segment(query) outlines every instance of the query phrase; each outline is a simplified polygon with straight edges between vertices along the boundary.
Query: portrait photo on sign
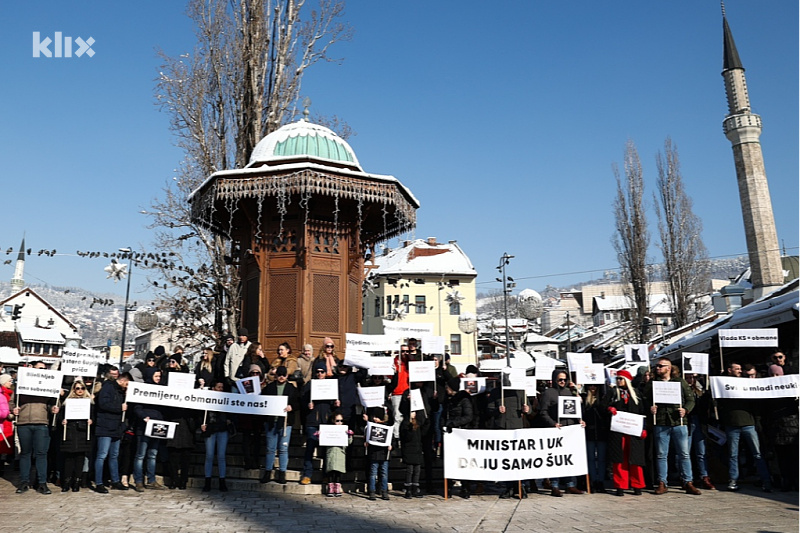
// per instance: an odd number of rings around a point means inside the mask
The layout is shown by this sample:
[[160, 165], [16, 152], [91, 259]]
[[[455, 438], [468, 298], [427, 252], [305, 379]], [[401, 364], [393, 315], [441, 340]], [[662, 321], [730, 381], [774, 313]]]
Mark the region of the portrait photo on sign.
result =
[[558, 418], [581, 418], [580, 399], [576, 397], [564, 396], [558, 396]]
[[245, 378], [236, 382], [237, 388], [240, 394], [260, 394], [260, 379], [257, 375], [252, 377]]

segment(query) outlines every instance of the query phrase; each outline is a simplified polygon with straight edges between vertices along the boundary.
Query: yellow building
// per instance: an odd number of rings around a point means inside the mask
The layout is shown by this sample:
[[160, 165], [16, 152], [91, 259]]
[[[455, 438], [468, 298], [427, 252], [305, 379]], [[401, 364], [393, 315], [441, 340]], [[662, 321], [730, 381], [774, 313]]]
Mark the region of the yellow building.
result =
[[367, 334], [384, 334], [383, 321], [388, 320], [411, 324], [430, 324], [433, 335], [444, 337], [446, 350], [451, 354], [451, 361], [461, 372], [467, 365], [475, 362], [476, 350], [476, 326], [464, 328], [464, 321], [459, 328], [459, 317], [474, 317], [476, 312], [476, 298], [475, 281], [477, 273], [468, 257], [454, 241], [439, 243], [434, 238], [404, 242], [402, 247], [393, 250], [387, 249], [373, 261], [374, 266], [368, 275], [367, 290], [364, 297], [364, 315], [363, 332]]

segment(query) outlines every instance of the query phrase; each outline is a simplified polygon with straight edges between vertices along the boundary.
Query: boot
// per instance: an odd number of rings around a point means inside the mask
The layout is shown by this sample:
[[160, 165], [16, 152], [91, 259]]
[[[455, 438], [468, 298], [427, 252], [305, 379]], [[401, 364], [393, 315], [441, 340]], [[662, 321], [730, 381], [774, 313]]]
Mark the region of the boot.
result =
[[211, 488], [211, 478], [206, 476], [202, 492], [210, 492]]
[[335, 484], [333, 483], [327, 483], [327, 497], [334, 497], [335, 495]]
[[702, 487], [707, 490], [716, 490], [714, 485], [712, 483], [709, 476], [703, 476], [701, 481], [702, 483]]
[[411, 499], [412, 497], [412, 492], [410, 486], [407, 486], [405, 490], [404, 497], [406, 499]]
[[81, 487], [81, 483], [80, 479], [76, 479], [72, 481], [72, 486], [71, 488], [72, 492], [79, 492]]
[[277, 476], [277, 482], [280, 484], [286, 484], [287, 482], [286, 476], [287, 477], [286, 471], [278, 471]]
[[63, 479], [62, 482], [61, 487], [61, 491], [62, 493], [67, 492], [70, 490], [71, 479]]
[[343, 493], [341, 483], [338, 482], [334, 484], [334, 486], [335, 496], [338, 497], [342, 496]]
[[371, 501], [375, 501], [377, 499], [376, 497], [376, 493], [373, 491], [369, 491], [368, 495], [368, 499]]
[[220, 492], [226, 492], [229, 490], [228, 489], [225, 478], [220, 478], [219, 481], [219, 488]]
[[272, 476], [272, 470], [265, 470], [263, 474], [260, 479], [260, 483], [265, 484], [269, 482]]
[[668, 489], [665, 483], [660, 481], [658, 486], [654, 492], [655, 495], [661, 495], [667, 493]]
[[418, 484], [413, 484], [412, 489], [412, 495], [416, 498], [422, 498], [423, 496], [422, 492]]

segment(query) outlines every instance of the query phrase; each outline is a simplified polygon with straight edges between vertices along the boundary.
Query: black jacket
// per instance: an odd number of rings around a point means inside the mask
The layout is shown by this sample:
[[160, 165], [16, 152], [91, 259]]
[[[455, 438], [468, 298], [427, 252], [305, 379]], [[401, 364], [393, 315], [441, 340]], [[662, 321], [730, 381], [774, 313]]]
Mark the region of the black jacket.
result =
[[103, 382], [102, 386], [95, 399], [96, 420], [95, 429], [95, 433], [96, 437], [111, 437], [115, 439], [121, 438], [126, 428], [126, 424], [122, 419], [123, 410], [122, 406], [125, 402], [125, 391], [114, 379]]

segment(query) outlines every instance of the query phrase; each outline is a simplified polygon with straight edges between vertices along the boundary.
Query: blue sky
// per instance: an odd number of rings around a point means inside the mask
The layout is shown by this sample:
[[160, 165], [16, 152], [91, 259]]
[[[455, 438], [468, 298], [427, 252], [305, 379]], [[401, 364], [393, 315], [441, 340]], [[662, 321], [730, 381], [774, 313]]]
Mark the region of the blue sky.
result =
[[[722, 22], [717, 0], [554, 2], [511, 0], [504, 2], [371, 2], [349, 1], [345, 17], [355, 29], [354, 39], [332, 49], [344, 62], [314, 66], [304, 78], [302, 95], [312, 98], [312, 112], [341, 117], [358, 133], [349, 140], [366, 172], [395, 175], [422, 203], [414, 237], [458, 241], [479, 271], [479, 290], [494, 289], [495, 267], [504, 251], [515, 256], [507, 271], [518, 280], [518, 288], [566, 285], [599, 276], [618, 265], [612, 248], [614, 179], [611, 164], [621, 163], [626, 140], [634, 140], [644, 165], [649, 198], [655, 190], [655, 154], [669, 135], [679, 150], [685, 184], [704, 225], [704, 239], [712, 257], [746, 254], [731, 147], [720, 127], [727, 110], [722, 77]], [[157, 47], [175, 55], [193, 48], [193, 30], [179, 1], [101, 2], [44, 0], [0, 3], [0, 46], [5, 73], [0, 92], [3, 110], [0, 126], [4, 218], [0, 249], [17, 248], [23, 233], [34, 253], [26, 263], [26, 281], [124, 294], [124, 286], [105, 279], [106, 260], [75, 258], [75, 251], [107, 251], [150, 244], [148, 220], [139, 213], [171, 178], [181, 159], [168, 129], [168, 118], [154, 106], [154, 83], [158, 70]], [[728, 17], [746, 73], [753, 111], [763, 116], [764, 130], [761, 138], [780, 241], [795, 255], [798, 247], [798, 2], [726, 2]], [[93, 58], [32, 58], [32, 32], [95, 38]], [[134, 276], [134, 298], [141, 299], [145, 279]], [[0, 266], [0, 279], [11, 279], [13, 263]], [[36, 257], [38, 249], [58, 250], [55, 257]], [[653, 246], [652, 261], [661, 260]]]

